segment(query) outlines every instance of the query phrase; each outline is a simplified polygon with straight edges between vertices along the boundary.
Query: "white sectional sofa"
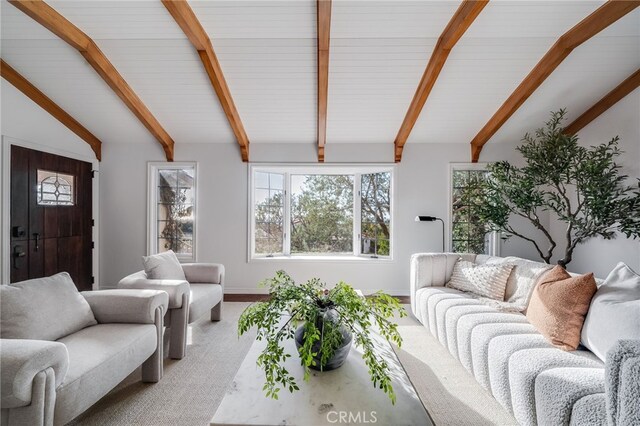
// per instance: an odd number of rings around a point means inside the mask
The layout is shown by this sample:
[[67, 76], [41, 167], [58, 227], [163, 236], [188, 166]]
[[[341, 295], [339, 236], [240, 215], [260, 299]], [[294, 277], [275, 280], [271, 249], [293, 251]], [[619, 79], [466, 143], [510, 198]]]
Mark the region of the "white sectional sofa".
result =
[[[525, 308], [532, 289], [538, 279], [551, 266], [518, 258], [501, 258], [479, 255], [441, 254], [414, 254], [411, 259], [411, 309], [416, 317], [451, 353], [505, 409], [512, 413], [520, 425], [593, 425], [622, 424], [607, 409], [607, 401], [612, 391], [607, 384], [605, 365], [596, 355], [580, 347], [577, 351], [567, 352], [553, 346], [531, 325], [520, 311]], [[446, 286], [459, 257], [479, 264], [510, 262], [516, 264], [507, 287], [507, 298], [511, 302], [498, 307]], [[635, 395], [640, 386], [633, 385], [633, 394], [617, 398], [627, 405], [624, 409], [634, 418], [635, 408], [640, 419], [640, 395]], [[640, 368], [640, 344], [636, 341], [626, 341], [632, 345], [634, 368]], [[608, 357], [606, 371], [622, 371], [619, 365], [611, 365]]]

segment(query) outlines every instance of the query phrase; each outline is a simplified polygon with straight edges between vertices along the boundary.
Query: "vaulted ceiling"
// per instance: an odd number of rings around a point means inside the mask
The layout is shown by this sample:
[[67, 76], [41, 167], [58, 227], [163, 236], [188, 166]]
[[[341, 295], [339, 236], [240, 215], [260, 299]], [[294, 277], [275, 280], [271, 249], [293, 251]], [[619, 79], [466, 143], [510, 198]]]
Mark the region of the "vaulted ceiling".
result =
[[[331, 10], [326, 129], [326, 144], [355, 143], [378, 143], [393, 144], [439, 37], [460, 5], [457, 1], [419, 1], [333, 0]], [[248, 138], [252, 144], [271, 143], [318, 144], [318, 83], [317, 6], [315, 0], [193, 1], [188, 2], [211, 42]], [[604, 1], [490, 1], [452, 48], [406, 143], [469, 143], [561, 35], [601, 6]], [[54, 0], [46, 2], [93, 40], [175, 142], [176, 152], [182, 143], [216, 143], [239, 144], [196, 49], [161, 1]], [[76, 50], [13, 5], [1, 0], [2, 59], [103, 142], [103, 150], [116, 143], [157, 143], [156, 139]], [[550, 110], [566, 106], [573, 121], [640, 67], [640, 7], [621, 18], [574, 50], [490, 139], [489, 143], [517, 143], [524, 133], [544, 122]]]

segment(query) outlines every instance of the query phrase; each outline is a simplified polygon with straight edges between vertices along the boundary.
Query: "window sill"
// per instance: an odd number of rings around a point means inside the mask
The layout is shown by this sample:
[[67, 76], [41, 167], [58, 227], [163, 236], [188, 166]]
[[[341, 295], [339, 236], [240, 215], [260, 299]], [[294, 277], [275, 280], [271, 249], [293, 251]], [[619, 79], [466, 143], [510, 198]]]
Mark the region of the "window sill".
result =
[[276, 262], [280, 261], [285, 262], [321, 262], [332, 263], [336, 262], [345, 263], [393, 263], [394, 261], [392, 257], [381, 257], [375, 258], [363, 256], [355, 256], [351, 255], [335, 256], [317, 255], [319, 256], [307, 255], [286, 256], [280, 255], [281, 256], [265, 257], [253, 257], [249, 259], [249, 262]]

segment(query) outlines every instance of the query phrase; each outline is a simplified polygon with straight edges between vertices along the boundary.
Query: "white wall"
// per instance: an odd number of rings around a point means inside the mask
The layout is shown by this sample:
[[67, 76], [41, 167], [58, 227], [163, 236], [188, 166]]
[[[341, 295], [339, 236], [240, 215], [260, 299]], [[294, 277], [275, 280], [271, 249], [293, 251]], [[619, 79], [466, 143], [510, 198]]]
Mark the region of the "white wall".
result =
[[[397, 168], [394, 242], [396, 255], [392, 262], [359, 261], [343, 262], [303, 261], [247, 261], [248, 224], [247, 164], [241, 163], [237, 146], [225, 144], [190, 144], [180, 143], [176, 145], [175, 161], [199, 161], [198, 249], [198, 261], [222, 262], [227, 269], [227, 292], [251, 293], [259, 291], [255, 284], [283, 268], [299, 281], [317, 276], [331, 284], [342, 279], [363, 290], [384, 289], [396, 295], [408, 294], [409, 278], [409, 257], [414, 252], [441, 251], [441, 229], [439, 223], [416, 223], [413, 218], [420, 213], [447, 218], [447, 190], [449, 162], [468, 162], [470, 152], [468, 144], [437, 144], [407, 145], [403, 161]], [[102, 264], [101, 271], [103, 286], [115, 285], [121, 277], [141, 269], [141, 257], [146, 251], [146, 220], [147, 162], [164, 160], [154, 146], [136, 144], [114, 144], [104, 148], [101, 169]], [[379, 144], [327, 145], [327, 158], [347, 162], [378, 162], [392, 158], [392, 147]], [[255, 144], [250, 152], [254, 161], [314, 161], [315, 146], [286, 144], [270, 145]], [[506, 245], [505, 253], [535, 258], [535, 252], [526, 244], [515, 239]], [[485, 159], [504, 158], [504, 147], [487, 147]]]
[[[247, 165], [241, 162], [237, 146], [227, 144], [191, 144], [180, 141], [176, 145], [176, 161], [199, 161], [199, 203], [198, 260], [224, 263], [227, 269], [227, 289], [231, 292], [257, 292], [256, 283], [279, 269], [285, 269], [300, 281], [317, 275], [331, 284], [341, 279], [365, 290], [384, 289], [397, 295], [408, 294], [410, 255], [416, 252], [441, 251], [440, 223], [417, 223], [412, 220], [419, 213], [447, 218], [448, 174], [449, 163], [469, 161], [469, 144], [407, 144], [402, 163], [396, 167], [397, 191], [394, 234], [395, 256], [393, 262], [247, 262]], [[120, 278], [141, 268], [141, 257], [146, 251], [146, 220], [147, 161], [164, 161], [162, 151], [157, 144], [120, 143], [103, 145], [103, 160], [100, 166], [100, 279], [102, 287], [113, 287]], [[0, 132], [5, 135], [89, 157], [93, 155], [88, 145], [3, 80], [2, 85], [2, 118]], [[632, 176], [640, 176], [640, 92], [636, 91], [580, 132], [581, 141], [586, 145], [602, 142], [617, 134], [626, 153], [624, 158], [625, 172]], [[605, 276], [619, 259], [640, 270], [640, 243], [619, 238], [614, 241], [593, 240], [577, 249], [570, 269], [579, 272], [594, 270], [598, 276]], [[392, 158], [393, 144], [327, 144], [326, 154], [327, 162], [386, 162]], [[251, 152], [252, 160], [258, 162], [315, 162], [317, 149], [311, 144], [253, 144]], [[510, 144], [488, 144], [483, 151], [483, 161], [504, 160], [517, 161], [518, 156]], [[503, 246], [503, 255], [512, 255], [539, 260], [534, 250], [527, 242], [514, 238]], [[559, 227], [555, 223], [553, 232], [560, 233]]]
[[0, 89], [1, 107], [0, 133], [4, 136], [8, 136], [13, 138], [72, 153], [88, 158], [96, 158], [89, 145], [41, 108], [4, 79], [0, 79], [1, 83]]
[[[579, 132], [580, 144], [584, 146], [591, 146], [607, 142], [616, 135], [620, 136], [619, 147], [625, 152], [617, 160], [622, 167], [622, 173], [629, 176], [629, 184], [633, 184], [640, 175], [640, 89], [636, 89]], [[567, 268], [572, 271], [580, 273], [594, 272], [597, 277], [606, 278], [607, 274], [621, 261], [627, 263], [633, 270], [640, 271], [640, 240], [627, 239], [624, 235], [618, 234], [616, 239], [607, 241], [600, 237], [596, 237], [578, 246], [574, 252], [573, 259]], [[559, 243], [564, 233], [563, 224], [556, 221], [552, 221], [553, 235]], [[556, 250], [557, 254], [553, 260], [561, 258], [566, 244], [562, 242]]]

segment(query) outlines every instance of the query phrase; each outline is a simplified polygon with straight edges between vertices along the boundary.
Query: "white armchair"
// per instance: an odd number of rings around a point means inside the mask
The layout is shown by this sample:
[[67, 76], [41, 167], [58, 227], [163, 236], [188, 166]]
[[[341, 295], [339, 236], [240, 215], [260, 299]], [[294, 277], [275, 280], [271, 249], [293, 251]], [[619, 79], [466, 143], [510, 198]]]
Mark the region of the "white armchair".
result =
[[221, 320], [225, 270], [223, 264], [207, 263], [188, 263], [181, 265], [187, 280], [170, 280], [148, 279], [144, 271], [139, 271], [124, 278], [118, 283], [118, 288], [137, 289], [149, 289], [166, 291], [169, 297], [169, 308], [164, 320], [170, 334], [169, 351], [169, 357], [173, 359], [181, 359], [186, 355], [187, 333], [188, 325], [210, 311], [211, 321], [217, 321]]

